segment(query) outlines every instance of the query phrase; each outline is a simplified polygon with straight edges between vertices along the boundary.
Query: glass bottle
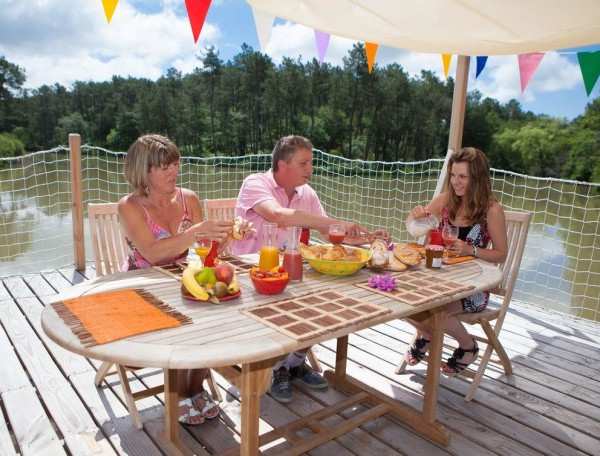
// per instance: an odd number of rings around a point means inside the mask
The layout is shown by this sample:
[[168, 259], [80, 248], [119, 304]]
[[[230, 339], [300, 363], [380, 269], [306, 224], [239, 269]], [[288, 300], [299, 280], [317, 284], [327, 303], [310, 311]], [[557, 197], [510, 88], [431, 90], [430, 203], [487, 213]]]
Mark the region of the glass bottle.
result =
[[268, 271], [279, 266], [279, 250], [277, 246], [277, 225], [273, 223], [265, 223], [263, 226], [263, 239], [262, 246], [259, 253], [259, 269], [262, 271]]
[[303, 274], [303, 269], [302, 258], [298, 249], [298, 244], [301, 228], [294, 226], [288, 229], [288, 235], [285, 252], [283, 258], [283, 267], [288, 273], [290, 280], [302, 280]]

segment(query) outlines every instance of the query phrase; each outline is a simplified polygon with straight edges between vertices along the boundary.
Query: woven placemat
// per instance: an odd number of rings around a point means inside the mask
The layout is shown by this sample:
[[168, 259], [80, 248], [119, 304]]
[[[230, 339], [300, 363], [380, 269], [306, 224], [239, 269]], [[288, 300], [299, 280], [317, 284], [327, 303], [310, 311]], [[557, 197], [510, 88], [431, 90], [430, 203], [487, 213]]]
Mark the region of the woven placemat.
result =
[[321, 291], [259, 306], [241, 311], [241, 312], [278, 331], [296, 340], [305, 340], [391, 312], [388, 308], [375, 304], [364, 302], [337, 292], [329, 291]]
[[444, 296], [448, 296], [475, 289], [473, 285], [467, 285], [460, 283], [437, 272], [426, 270], [419, 270], [415, 271], [409, 271], [402, 273], [392, 274], [396, 279], [396, 289], [389, 292], [370, 287], [367, 281], [354, 284], [358, 287], [366, 289], [372, 292], [387, 296], [404, 303], [413, 306], [417, 306], [422, 305]]
[[157, 330], [176, 327], [191, 323], [191, 319], [171, 307], [147, 291], [136, 289], [127, 289], [89, 295], [53, 303], [52, 306], [57, 313], [86, 347], [102, 344], [132, 336]]

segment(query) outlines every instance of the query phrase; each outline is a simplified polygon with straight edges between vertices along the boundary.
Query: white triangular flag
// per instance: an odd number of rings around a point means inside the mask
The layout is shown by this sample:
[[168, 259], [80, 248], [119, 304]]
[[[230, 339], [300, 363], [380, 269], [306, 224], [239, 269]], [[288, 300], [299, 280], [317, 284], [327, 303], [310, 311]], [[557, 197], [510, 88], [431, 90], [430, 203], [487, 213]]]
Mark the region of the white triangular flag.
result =
[[275, 16], [269, 14], [259, 10], [252, 8], [256, 29], [260, 46], [262, 51], [264, 52], [268, 43], [270, 39], [273, 23], [275, 19]]

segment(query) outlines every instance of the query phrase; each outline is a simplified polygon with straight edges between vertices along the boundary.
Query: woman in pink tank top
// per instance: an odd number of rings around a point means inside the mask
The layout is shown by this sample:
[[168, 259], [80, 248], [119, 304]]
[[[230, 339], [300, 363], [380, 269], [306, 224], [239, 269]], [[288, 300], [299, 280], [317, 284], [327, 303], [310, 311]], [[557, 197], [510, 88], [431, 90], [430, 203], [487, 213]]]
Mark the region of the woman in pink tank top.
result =
[[[146, 268], [155, 265], [166, 264], [185, 257], [189, 248], [197, 238], [207, 238], [219, 241], [223, 241], [231, 231], [233, 226], [232, 221], [204, 221], [199, 198], [193, 191], [176, 187], [178, 177], [180, 154], [176, 145], [164, 136], [150, 134], [139, 137], [129, 149], [125, 161], [125, 177], [133, 189], [132, 193], [125, 196], [119, 201], [119, 215], [130, 250], [127, 263], [123, 266], [123, 270]], [[180, 421], [192, 425], [201, 424], [204, 420], [216, 417], [219, 412], [219, 407], [202, 387], [202, 383], [209, 373], [208, 369], [197, 369], [181, 376], [180, 395], [187, 398], [180, 403]]]

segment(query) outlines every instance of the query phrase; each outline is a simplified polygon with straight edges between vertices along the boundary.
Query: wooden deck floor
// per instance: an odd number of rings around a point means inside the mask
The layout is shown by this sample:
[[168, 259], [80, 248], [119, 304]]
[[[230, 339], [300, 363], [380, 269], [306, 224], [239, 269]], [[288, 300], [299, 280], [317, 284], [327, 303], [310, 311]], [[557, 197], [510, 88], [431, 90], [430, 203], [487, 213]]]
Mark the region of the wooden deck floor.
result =
[[[313, 451], [310, 455], [430, 455], [445, 454], [470, 455], [531, 455], [544, 454], [565, 455], [600, 454], [600, 326], [528, 307], [514, 305], [508, 315], [501, 338], [513, 362], [515, 375], [507, 380], [498, 365], [491, 364], [473, 403], [464, 403], [463, 396], [468, 384], [463, 380], [443, 378], [439, 396], [441, 421], [451, 430], [452, 438], [449, 448], [438, 448], [385, 416]], [[139, 403], [144, 423], [143, 431], [135, 430], [128, 416], [119, 385], [113, 380], [98, 390], [92, 383], [98, 363], [67, 352], [47, 339], [40, 327], [40, 314], [45, 304], [59, 291], [87, 278], [71, 269], [61, 270], [4, 279], [0, 285], [0, 414], [0, 455], [127, 454], [150, 456], [164, 453], [161, 436], [163, 415], [162, 397], [151, 397]], [[350, 336], [348, 372], [389, 395], [420, 406], [424, 367], [419, 367], [402, 376], [394, 375], [393, 370], [411, 337], [410, 326], [402, 321], [394, 321]], [[182, 432], [187, 444], [199, 454], [219, 454], [239, 441], [240, 421], [239, 395], [222, 378], [217, 377], [225, 398], [222, 418]], [[322, 405], [339, 400], [342, 395], [331, 389], [322, 393], [295, 391], [294, 401], [286, 407], [266, 395], [261, 401], [261, 433], [314, 411]], [[162, 371], [147, 368], [132, 376], [132, 386], [138, 389], [162, 383]], [[331, 366], [335, 358], [335, 340], [314, 348], [324, 366]], [[272, 454], [278, 448], [270, 448], [265, 453]], [[332, 424], [341, 417], [330, 417]], [[94, 276], [92, 268], [85, 275]]]

